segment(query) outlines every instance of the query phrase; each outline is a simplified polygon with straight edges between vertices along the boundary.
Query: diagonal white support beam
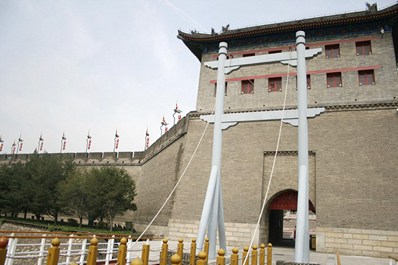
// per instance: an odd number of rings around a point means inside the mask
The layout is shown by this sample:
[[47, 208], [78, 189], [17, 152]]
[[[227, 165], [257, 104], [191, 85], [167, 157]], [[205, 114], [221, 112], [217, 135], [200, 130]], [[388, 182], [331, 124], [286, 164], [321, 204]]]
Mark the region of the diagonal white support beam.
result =
[[[297, 66], [297, 51], [292, 51], [290, 52], [284, 52], [272, 54], [267, 54], [255, 56], [246, 57], [230, 59], [226, 60], [225, 65], [225, 74], [229, 74], [234, 70], [239, 69], [240, 66], [253, 65], [268, 63], [279, 62], [283, 64], [289, 64], [293, 66]], [[305, 50], [305, 58], [312, 58], [322, 52], [322, 48], [316, 48], [312, 49]], [[218, 61], [211, 61], [204, 63], [206, 67], [213, 69], [218, 69]]]
[[[283, 119], [283, 122], [288, 123], [294, 126], [298, 126], [298, 118], [299, 116], [298, 109], [284, 110], [263, 111], [253, 112], [233, 113], [223, 114], [222, 119], [222, 128], [225, 129], [237, 124], [238, 122], [257, 121], [279, 120]], [[324, 112], [326, 108], [307, 108], [307, 118], [312, 118], [317, 116]], [[205, 121], [210, 123], [214, 123], [215, 115], [209, 114], [211, 115], [201, 115], [200, 118]]]

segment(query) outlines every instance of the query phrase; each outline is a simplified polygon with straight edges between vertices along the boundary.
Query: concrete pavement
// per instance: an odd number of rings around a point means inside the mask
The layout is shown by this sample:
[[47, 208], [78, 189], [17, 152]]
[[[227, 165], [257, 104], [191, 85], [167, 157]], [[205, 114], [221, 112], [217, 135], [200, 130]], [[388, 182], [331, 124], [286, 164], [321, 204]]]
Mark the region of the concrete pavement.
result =
[[[341, 265], [398, 265], [395, 261], [389, 259], [383, 258], [378, 258], [358, 256], [354, 256], [340, 255]], [[319, 253], [312, 251], [310, 253], [310, 263], [317, 263], [323, 265], [337, 265], [336, 254]], [[290, 261], [294, 261], [294, 248], [289, 248], [273, 247], [273, 264], [276, 264], [276, 261], [281, 260]]]

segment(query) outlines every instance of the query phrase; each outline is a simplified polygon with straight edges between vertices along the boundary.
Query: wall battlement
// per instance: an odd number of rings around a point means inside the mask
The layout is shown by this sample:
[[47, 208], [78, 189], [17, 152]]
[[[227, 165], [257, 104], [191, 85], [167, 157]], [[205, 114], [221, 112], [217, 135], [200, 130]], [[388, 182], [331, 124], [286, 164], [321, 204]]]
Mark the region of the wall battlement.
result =
[[[48, 155], [55, 156], [59, 156], [67, 160], [71, 160], [77, 164], [122, 164], [139, 164], [141, 159], [144, 157], [145, 152], [93, 152], [91, 153], [55, 153], [37, 154], [40, 156]], [[0, 164], [9, 163], [25, 162], [29, 160], [34, 154], [0, 154]]]
[[[115, 152], [92, 152], [88, 153], [84, 152], [70, 153], [47, 153], [37, 154], [40, 156], [46, 155], [59, 156], [67, 160], [71, 160], [76, 164], [83, 165], [130, 165], [139, 166], [141, 165], [155, 156], [165, 148], [186, 133], [188, 116], [193, 114], [190, 113], [182, 119], [154, 142], [147, 150], [141, 151]], [[24, 162], [28, 161], [34, 154], [32, 153], [23, 153], [21, 154], [0, 154], [0, 164]]]

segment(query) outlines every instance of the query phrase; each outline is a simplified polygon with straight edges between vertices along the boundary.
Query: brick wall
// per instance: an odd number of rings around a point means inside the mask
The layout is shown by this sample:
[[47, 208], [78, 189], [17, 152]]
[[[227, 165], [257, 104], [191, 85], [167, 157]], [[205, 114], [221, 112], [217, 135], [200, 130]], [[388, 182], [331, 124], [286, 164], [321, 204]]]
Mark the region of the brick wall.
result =
[[[307, 44], [312, 48], [319, 47], [323, 48], [323, 53], [307, 61], [307, 71], [311, 76], [311, 88], [308, 92], [308, 104], [315, 105], [334, 104], [352, 102], [366, 102], [370, 100], [390, 100], [398, 96], [395, 85], [398, 81], [394, 49], [390, 31], [381, 38], [380, 34], [368, 35], [343, 36], [332, 40], [311, 41], [311, 36], [307, 36]], [[268, 109], [282, 106], [287, 77], [288, 67], [278, 62], [266, 64], [242, 67], [226, 76], [227, 82], [229, 78], [227, 95], [224, 100], [224, 111], [231, 111], [257, 109]], [[206, 67], [202, 64], [199, 85], [197, 104], [197, 112], [211, 112], [215, 104], [214, 89], [214, 82], [217, 78], [217, 71]], [[374, 68], [376, 85], [359, 86], [358, 77], [358, 67], [369, 67]], [[288, 88], [290, 92], [287, 97], [287, 106], [296, 106], [296, 68], [290, 66], [290, 74]], [[343, 86], [336, 88], [326, 88], [326, 73], [334, 71], [342, 71]], [[356, 56], [355, 42], [370, 38], [372, 47], [372, 55]], [[268, 76], [272, 74], [282, 76], [282, 92], [268, 92]], [[340, 58], [326, 59], [324, 50], [325, 44], [340, 43]], [[254, 78], [254, 94], [241, 94], [241, 79]], [[295, 39], [292, 35], [292, 42], [279, 47], [285, 51], [289, 51], [289, 47], [295, 48]], [[203, 54], [202, 62], [216, 60], [213, 54]], [[232, 47], [230, 52], [236, 51]], [[262, 51], [255, 54], [262, 55]], [[273, 46], [272, 42], [266, 45]], [[257, 50], [253, 48], [253, 53]]]
[[369, 230], [363, 229], [353, 229], [331, 228], [317, 228], [316, 243], [317, 251], [331, 253], [336, 253], [338, 250], [341, 254], [358, 255], [380, 257], [387, 257], [393, 253], [398, 253], [398, 231]]
[[[259, 233], [255, 233], [256, 229], [256, 224], [242, 223], [233, 223], [225, 222], [225, 234], [226, 238], [227, 246], [232, 247], [240, 247], [249, 246], [253, 235], [256, 234], [255, 241], [256, 242], [260, 241], [258, 237]], [[169, 234], [170, 240], [175, 241], [183, 237], [184, 242], [191, 242], [192, 238], [196, 238], [198, 233], [199, 221], [188, 220], [178, 219], [171, 219], [169, 223]]]

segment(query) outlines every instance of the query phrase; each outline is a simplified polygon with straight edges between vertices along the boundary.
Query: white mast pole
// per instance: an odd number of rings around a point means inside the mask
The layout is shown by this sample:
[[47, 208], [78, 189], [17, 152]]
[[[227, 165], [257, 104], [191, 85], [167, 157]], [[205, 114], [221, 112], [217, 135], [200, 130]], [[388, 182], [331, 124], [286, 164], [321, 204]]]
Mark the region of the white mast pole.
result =
[[221, 168], [222, 146], [222, 126], [221, 126], [224, 109], [225, 74], [224, 70], [227, 53], [227, 43], [221, 42], [219, 45], [218, 70], [217, 75], [216, 100], [215, 111], [215, 117], [213, 137], [212, 166], [209, 181], [198, 232], [198, 249], [202, 248], [207, 226], [210, 247], [209, 252], [209, 259], [215, 259], [216, 253], [216, 248], [217, 228], [218, 228], [220, 247], [226, 249], [225, 231], [224, 227], [223, 204], [221, 188]]
[[296, 35], [297, 67], [298, 104], [298, 195], [296, 229], [295, 256], [295, 262], [302, 263], [309, 263], [309, 235], [308, 196], [308, 136], [307, 113], [307, 91], [306, 72], [305, 49], [305, 35], [304, 31], [297, 31]]

